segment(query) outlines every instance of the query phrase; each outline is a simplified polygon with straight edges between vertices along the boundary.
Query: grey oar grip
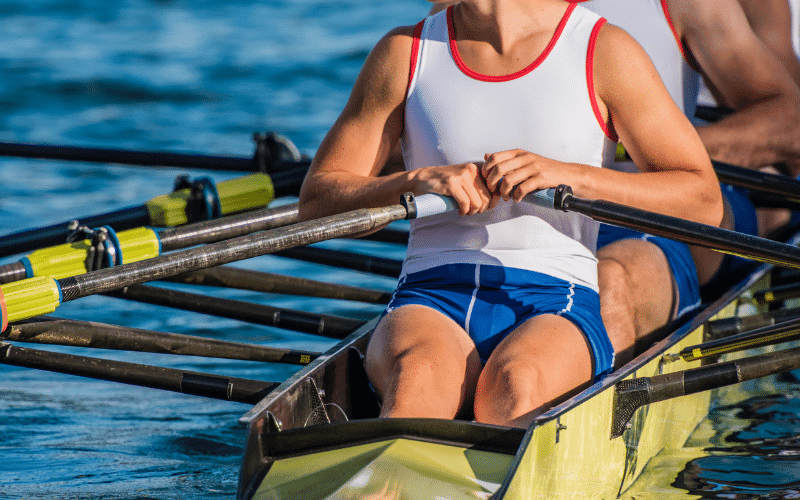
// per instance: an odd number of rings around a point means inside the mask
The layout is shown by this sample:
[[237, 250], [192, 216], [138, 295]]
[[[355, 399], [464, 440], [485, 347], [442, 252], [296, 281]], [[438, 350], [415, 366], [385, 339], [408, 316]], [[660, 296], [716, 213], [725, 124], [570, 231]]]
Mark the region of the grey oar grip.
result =
[[[424, 194], [419, 196], [415, 196], [410, 193], [405, 193], [402, 198], [402, 203], [406, 206], [409, 211], [408, 219], [420, 218], [428, 216], [435, 215], [458, 209], [458, 205], [452, 197], [433, 193]], [[523, 201], [547, 208], [554, 208], [554, 198], [558, 196], [558, 188], [552, 188], [544, 190], [537, 191], [524, 196]]]

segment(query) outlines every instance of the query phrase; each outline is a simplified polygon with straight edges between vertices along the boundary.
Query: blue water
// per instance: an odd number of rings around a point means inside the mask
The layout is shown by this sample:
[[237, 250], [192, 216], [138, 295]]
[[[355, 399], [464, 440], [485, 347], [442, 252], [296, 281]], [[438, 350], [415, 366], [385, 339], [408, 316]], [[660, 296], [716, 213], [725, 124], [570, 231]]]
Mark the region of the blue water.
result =
[[[430, 8], [424, 0], [314, 1], [130, 0], [132, 1], [0, 1], [0, 141], [40, 143], [250, 156], [252, 132], [274, 130], [289, 137], [310, 156], [340, 111], [367, 53], [380, 36], [396, 25], [416, 23]], [[28, 369], [0, 366], [0, 498], [164, 499], [233, 497], [246, 430], [236, 421], [250, 406]], [[139, 204], [170, 189], [175, 175], [209, 176], [219, 182], [236, 174], [0, 158], [0, 234]], [[729, 460], [703, 458], [677, 480], [692, 492], [714, 498], [792, 497], [800, 471], [795, 460], [800, 413], [797, 395], [787, 392], [719, 411], [746, 431], [725, 434], [717, 444]], [[324, 350], [333, 342], [303, 334], [103, 297], [89, 297], [61, 305], [57, 316], [297, 349]], [[28, 345], [34, 348], [277, 382], [294, 373], [296, 367], [203, 358]], [[394, 280], [267, 256], [236, 264], [242, 267], [391, 290]], [[278, 306], [366, 319], [378, 313], [381, 306], [214, 289], [198, 292]], [[331, 245], [400, 258], [402, 247], [334, 241]], [[757, 470], [752, 477], [740, 471]]]
[[[373, 44], [393, 26], [417, 22], [430, 8], [424, 0], [385, 1], [89, 1], [0, 1], [0, 141], [24, 142], [249, 156], [253, 153], [252, 132], [274, 130], [286, 135], [305, 153], [311, 155], [344, 105], [355, 77]], [[0, 370], [0, 498], [231, 498], [234, 493], [246, 430], [237, 422], [250, 406], [3, 365]], [[140, 204], [170, 190], [176, 175], [207, 176], [219, 181], [242, 175], [0, 158], [0, 234]], [[333, 342], [309, 335], [103, 297], [90, 297], [61, 305], [57, 316], [282, 347], [322, 351]], [[279, 382], [298, 369], [293, 366], [26, 344], [26, 347]], [[380, 312], [380, 306], [206, 288], [198, 292], [284, 307], [367, 319]], [[266, 256], [237, 264], [246, 268], [297, 275], [391, 290], [394, 280]], [[403, 248], [383, 247], [381, 254], [401, 258]], [[374, 251], [375, 245], [360, 245], [361, 250]]]

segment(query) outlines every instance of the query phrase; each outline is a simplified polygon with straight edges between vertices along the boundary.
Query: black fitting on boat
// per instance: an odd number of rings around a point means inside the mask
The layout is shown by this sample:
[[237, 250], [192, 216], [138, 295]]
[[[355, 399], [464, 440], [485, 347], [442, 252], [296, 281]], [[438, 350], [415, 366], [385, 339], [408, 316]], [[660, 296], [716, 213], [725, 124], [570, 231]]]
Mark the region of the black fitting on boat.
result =
[[401, 195], [401, 204], [406, 208], [407, 212], [405, 219], [408, 220], [416, 219], [418, 214], [415, 197], [412, 192], [406, 192]]
[[573, 194], [572, 190], [570, 186], [562, 184], [558, 186], [555, 190], [553, 200], [554, 208], [559, 209], [566, 212], [568, 209], [568, 203]]
[[190, 189], [190, 194], [186, 201], [185, 211], [188, 223], [192, 223], [215, 219], [221, 216], [221, 209], [220, 202], [216, 186], [211, 179], [206, 177], [191, 181], [189, 176], [182, 175], [175, 178], [173, 191], [179, 191], [185, 189]]
[[275, 132], [265, 133], [253, 133], [253, 139], [256, 144], [253, 160], [256, 170], [260, 172], [269, 174], [276, 172], [279, 168], [281, 163], [294, 163], [302, 160], [303, 156], [295, 145], [286, 137]]

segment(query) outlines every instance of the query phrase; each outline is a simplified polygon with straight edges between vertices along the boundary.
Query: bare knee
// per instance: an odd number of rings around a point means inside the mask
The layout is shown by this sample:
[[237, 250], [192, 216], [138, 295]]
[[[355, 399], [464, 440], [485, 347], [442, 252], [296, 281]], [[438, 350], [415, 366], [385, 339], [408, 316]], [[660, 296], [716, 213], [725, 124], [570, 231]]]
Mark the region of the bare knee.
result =
[[543, 378], [537, 366], [519, 360], [500, 364], [487, 364], [479, 378], [475, 394], [474, 411], [477, 422], [499, 425], [514, 425], [515, 421], [528, 416], [532, 418], [531, 414], [547, 402], [543, 396], [546, 389], [543, 385]]

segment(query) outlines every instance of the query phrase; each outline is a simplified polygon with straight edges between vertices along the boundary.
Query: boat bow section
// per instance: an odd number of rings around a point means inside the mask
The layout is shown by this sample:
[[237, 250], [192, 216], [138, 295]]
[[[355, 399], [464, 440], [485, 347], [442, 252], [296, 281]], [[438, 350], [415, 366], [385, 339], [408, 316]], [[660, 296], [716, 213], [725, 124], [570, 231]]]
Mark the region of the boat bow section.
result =
[[523, 430], [453, 421], [429, 419], [372, 419], [269, 433], [261, 436], [266, 465], [250, 486], [240, 493], [240, 497], [264, 500], [290, 499], [411, 498], [487, 499], [498, 489], [506, 474], [524, 434]]

